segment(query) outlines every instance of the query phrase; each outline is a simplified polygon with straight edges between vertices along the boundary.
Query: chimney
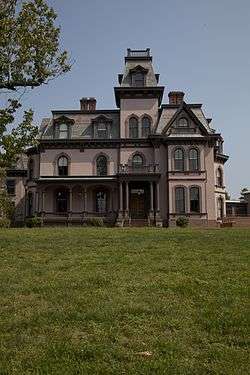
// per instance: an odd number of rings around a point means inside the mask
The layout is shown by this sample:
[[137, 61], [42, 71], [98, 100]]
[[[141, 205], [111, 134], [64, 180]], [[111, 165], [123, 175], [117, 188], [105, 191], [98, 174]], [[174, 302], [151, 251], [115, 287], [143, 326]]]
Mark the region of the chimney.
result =
[[85, 97], [81, 99], [80, 100], [80, 109], [83, 111], [95, 111], [96, 109], [96, 99], [94, 97], [90, 97], [90, 98]]
[[185, 94], [183, 92], [179, 91], [172, 91], [168, 93], [169, 100], [169, 104], [178, 105], [180, 105], [183, 101], [184, 96]]

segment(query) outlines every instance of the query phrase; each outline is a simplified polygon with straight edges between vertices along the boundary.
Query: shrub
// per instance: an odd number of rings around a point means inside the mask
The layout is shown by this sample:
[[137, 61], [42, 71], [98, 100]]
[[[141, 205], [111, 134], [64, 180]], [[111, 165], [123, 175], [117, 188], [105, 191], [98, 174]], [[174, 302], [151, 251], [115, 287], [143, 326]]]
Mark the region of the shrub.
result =
[[104, 226], [104, 223], [102, 218], [98, 218], [95, 217], [91, 218], [87, 218], [85, 221], [85, 225], [89, 226], [102, 227]]
[[183, 216], [184, 217], [179, 217], [176, 221], [176, 225], [179, 227], [183, 228], [188, 226], [189, 222], [188, 218]]
[[30, 228], [39, 227], [41, 226], [41, 218], [36, 216], [28, 218], [25, 221], [26, 227]]
[[0, 218], [0, 228], [9, 228], [11, 223], [11, 220], [7, 218]]

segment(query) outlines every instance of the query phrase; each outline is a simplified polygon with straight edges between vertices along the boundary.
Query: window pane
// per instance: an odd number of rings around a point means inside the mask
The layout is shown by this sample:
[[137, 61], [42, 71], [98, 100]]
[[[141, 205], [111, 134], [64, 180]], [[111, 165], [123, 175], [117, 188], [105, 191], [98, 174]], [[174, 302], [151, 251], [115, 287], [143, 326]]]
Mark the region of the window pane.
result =
[[190, 210], [191, 212], [195, 212], [199, 213], [200, 211], [200, 202], [199, 193], [199, 189], [198, 187], [194, 187], [190, 189]]
[[129, 137], [132, 138], [138, 138], [138, 120], [136, 118], [132, 117], [131, 119], [130, 117], [129, 124]]
[[107, 160], [105, 156], [100, 156], [97, 158], [96, 165], [96, 171], [98, 176], [103, 176], [107, 175]]
[[198, 151], [195, 149], [191, 149], [189, 153], [189, 168], [191, 171], [195, 171], [198, 170]]
[[104, 139], [107, 138], [107, 125], [104, 123], [99, 123], [97, 126], [97, 137], [100, 138]]
[[177, 171], [184, 171], [184, 154], [182, 149], [177, 149], [176, 151], [175, 149], [174, 158], [174, 169]]
[[143, 137], [147, 137], [150, 133], [150, 128], [151, 122], [149, 118], [147, 117], [143, 117], [142, 122], [142, 135]]
[[143, 166], [143, 160], [142, 156], [138, 155], [134, 155], [132, 161], [132, 167], [136, 169], [144, 167]]
[[96, 211], [99, 213], [105, 213], [107, 210], [107, 196], [106, 192], [102, 191], [98, 191], [97, 193], [96, 191]]
[[63, 156], [58, 159], [58, 175], [61, 176], [67, 176], [68, 174], [68, 159], [64, 156]]
[[139, 87], [144, 86], [144, 74], [140, 72], [136, 72], [138, 73], [133, 73], [132, 78], [132, 82], [133, 86], [137, 86]]
[[175, 189], [175, 197], [176, 213], [185, 213], [185, 191], [183, 187], [179, 187]]
[[60, 124], [59, 127], [59, 139], [67, 139], [68, 137], [68, 125], [66, 124]]
[[188, 127], [188, 122], [186, 118], [180, 118], [178, 122], [178, 126], [181, 127]]

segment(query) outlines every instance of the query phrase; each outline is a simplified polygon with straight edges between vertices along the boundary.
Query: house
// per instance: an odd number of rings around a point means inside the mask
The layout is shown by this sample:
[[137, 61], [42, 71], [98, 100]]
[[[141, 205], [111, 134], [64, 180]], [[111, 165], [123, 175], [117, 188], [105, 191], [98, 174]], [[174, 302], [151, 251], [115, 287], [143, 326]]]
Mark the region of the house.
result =
[[173, 226], [179, 216], [188, 216], [191, 225], [216, 225], [225, 215], [225, 186], [224, 165], [228, 158], [223, 151], [223, 137], [212, 128], [212, 120], [204, 115], [201, 103], [186, 103], [184, 93], [179, 91], [168, 92], [169, 103], [162, 104], [164, 87], [159, 84], [159, 75], [154, 71], [150, 50], [134, 50], [128, 49], [123, 73], [118, 75], [118, 84], [114, 89], [117, 109], [97, 109], [95, 98], [81, 98], [79, 110], [62, 109], [52, 111], [52, 116], [42, 120], [38, 146], [28, 149], [27, 178], [23, 179], [25, 187], [22, 192], [26, 196], [19, 196], [17, 200], [26, 200], [24, 216], [40, 215], [44, 223], [82, 223], [89, 217], [102, 217], [108, 222], [121, 226], [142, 224], [160, 226]]

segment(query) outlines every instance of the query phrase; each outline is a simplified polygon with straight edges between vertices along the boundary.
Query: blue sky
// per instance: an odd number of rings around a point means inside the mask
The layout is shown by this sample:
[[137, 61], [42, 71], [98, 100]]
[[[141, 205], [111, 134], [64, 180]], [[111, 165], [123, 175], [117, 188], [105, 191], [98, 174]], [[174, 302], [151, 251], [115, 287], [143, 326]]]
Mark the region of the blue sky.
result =
[[250, 0], [244, 0], [154, 0], [47, 0], [58, 13], [58, 22], [61, 26], [63, 47], [69, 51], [75, 62], [70, 73], [52, 82], [48, 85], [31, 91], [24, 98], [24, 108], [32, 107], [35, 111], [35, 119], [38, 124], [43, 117], [50, 116], [51, 109], [79, 109], [79, 98], [86, 96], [96, 96], [98, 108], [115, 108], [113, 86], [117, 85], [117, 74], [122, 72], [125, 52], [128, 47], [136, 49], [150, 47], [156, 73], [160, 73], [160, 84], [165, 86], [165, 101], [166, 103], [168, 90], [184, 90], [186, 102], [204, 103], [203, 107], [206, 115], [213, 118], [213, 127], [223, 134], [225, 141], [225, 153], [231, 155], [226, 167], [226, 182], [232, 197], [238, 197], [240, 188], [246, 186], [250, 187], [249, 151], [250, 145], [250, 15]]

